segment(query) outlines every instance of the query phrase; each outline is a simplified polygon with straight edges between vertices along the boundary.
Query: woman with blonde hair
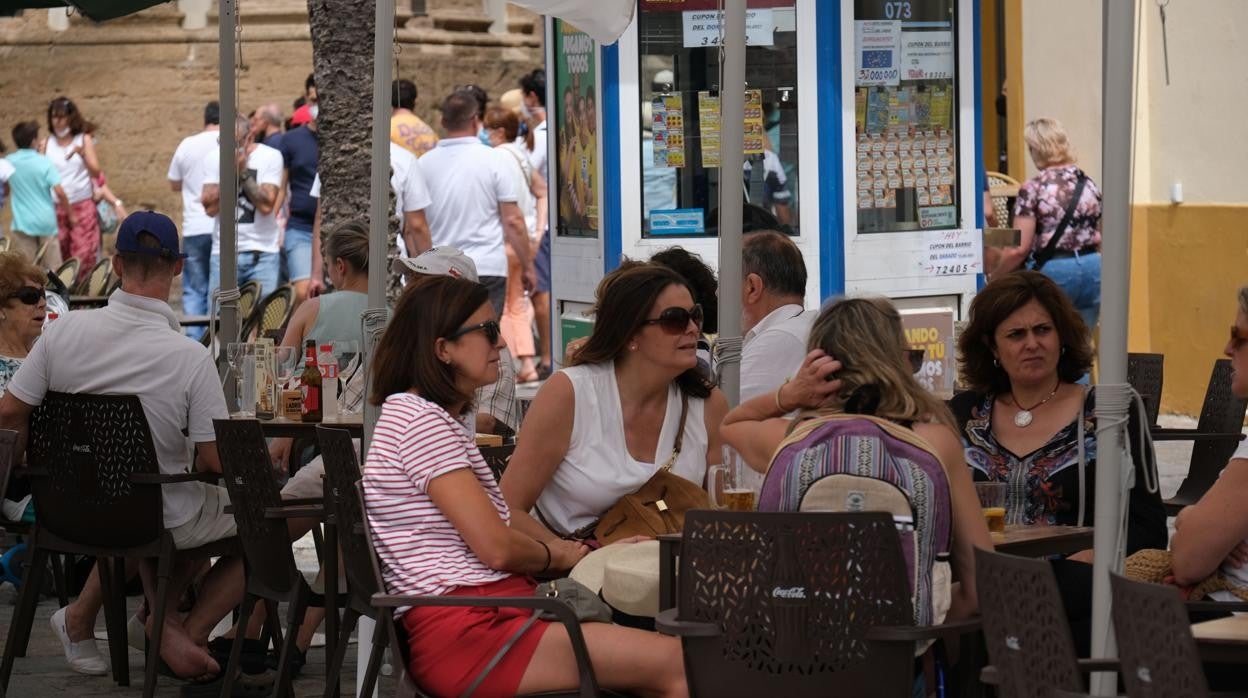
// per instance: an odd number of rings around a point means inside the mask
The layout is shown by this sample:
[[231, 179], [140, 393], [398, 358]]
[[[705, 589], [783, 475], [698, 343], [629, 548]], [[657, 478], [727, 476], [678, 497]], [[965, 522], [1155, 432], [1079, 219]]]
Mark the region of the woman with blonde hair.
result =
[[742, 403], [726, 415], [720, 429], [721, 437], [755, 470], [766, 473], [779, 446], [806, 415], [788, 416], [793, 411], [816, 410], [869, 415], [906, 427], [930, 447], [926, 449], [940, 459], [949, 487], [953, 539], [951, 564], [956, 581], [947, 618], [956, 619], [972, 616], [977, 609], [972, 548], [993, 548], [951, 416], [944, 403], [923, 388], [914, 377], [914, 353], [908, 347], [897, 310], [884, 298], [844, 298], [826, 305], [812, 325], [808, 347], [810, 351], [796, 375], [771, 394], [762, 395]]
[[1074, 152], [1062, 123], [1053, 118], [1040, 118], [1027, 123], [1024, 138], [1033, 161], [1040, 172], [1021, 186], [1015, 206], [1014, 225], [1021, 231], [1020, 246], [1003, 250], [998, 266], [989, 273], [993, 278], [1021, 267], [1031, 258], [1030, 268], [1048, 275], [1066, 292], [1089, 328], [1094, 328], [1099, 320], [1101, 263], [1100, 257], [1102, 197], [1099, 187], [1077, 166]]

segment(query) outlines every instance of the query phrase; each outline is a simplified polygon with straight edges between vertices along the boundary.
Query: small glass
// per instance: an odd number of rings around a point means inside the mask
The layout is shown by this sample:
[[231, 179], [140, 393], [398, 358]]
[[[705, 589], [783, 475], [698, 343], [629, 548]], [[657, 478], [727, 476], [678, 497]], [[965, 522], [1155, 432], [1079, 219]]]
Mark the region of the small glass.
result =
[[255, 345], [250, 343], [239, 343], [227, 343], [227, 362], [229, 369], [227, 373], [227, 380], [230, 373], [234, 374], [236, 389], [235, 395], [237, 408], [233, 414], [240, 417], [254, 417], [256, 401], [255, 386]]
[[1006, 519], [1006, 505], [1007, 483], [995, 482], [976, 482], [975, 487], [982, 511], [990, 532], [995, 533], [1004, 533]]
[[724, 446], [722, 450], [723, 464], [710, 466], [707, 476], [709, 498], [712, 508], [736, 511], [754, 511], [758, 497], [757, 478], [749, 477], [753, 472], [741, 456], [732, 447]]

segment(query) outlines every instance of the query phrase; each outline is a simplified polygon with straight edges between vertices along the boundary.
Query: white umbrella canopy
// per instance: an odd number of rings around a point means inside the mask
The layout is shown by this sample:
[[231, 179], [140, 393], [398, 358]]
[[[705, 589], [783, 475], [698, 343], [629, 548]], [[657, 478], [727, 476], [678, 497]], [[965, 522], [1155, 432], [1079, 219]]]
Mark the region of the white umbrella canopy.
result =
[[635, 0], [595, 0], [591, 2], [584, 0], [512, 0], [512, 4], [525, 8], [537, 13], [554, 17], [572, 24], [601, 44], [608, 45], [616, 42], [632, 21], [636, 4]]

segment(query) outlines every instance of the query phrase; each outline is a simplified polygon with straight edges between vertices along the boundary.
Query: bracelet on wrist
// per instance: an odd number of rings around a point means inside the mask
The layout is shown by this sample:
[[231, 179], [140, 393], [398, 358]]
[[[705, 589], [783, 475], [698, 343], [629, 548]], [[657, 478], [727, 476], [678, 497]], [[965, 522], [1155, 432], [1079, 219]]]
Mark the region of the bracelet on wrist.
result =
[[793, 410], [787, 408], [782, 405], [781, 396], [781, 391], [785, 385], [789, 382], [790, 378], [786, 378], [780, 387], [778, 387], [774, 394], [774, 400], [776, 408], [782, 414], [787, 414]]
[[538, 541], [542, 546], [545, 551], [546, 557], [545, 563], [543, 567], [538, 573], [543, 573], [548, 571], [552, 562], [552, 554], [548, 545], [542, 541]]

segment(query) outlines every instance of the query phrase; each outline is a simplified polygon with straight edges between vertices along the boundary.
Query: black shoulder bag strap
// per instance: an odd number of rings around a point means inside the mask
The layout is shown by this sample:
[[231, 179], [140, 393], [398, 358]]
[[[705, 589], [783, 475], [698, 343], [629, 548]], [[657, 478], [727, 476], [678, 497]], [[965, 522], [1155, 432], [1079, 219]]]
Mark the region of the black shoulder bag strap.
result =
[[1044, 249], [1034, 256], [1032, 270], [1040, 271], [1047, 262], [1053, 257], [1058, 244], [1068, 228], [1081, 197], [1087, 179], [1086, 175], [1080, 170], [1073, 195], [1065, 210], [1064, 215]]

